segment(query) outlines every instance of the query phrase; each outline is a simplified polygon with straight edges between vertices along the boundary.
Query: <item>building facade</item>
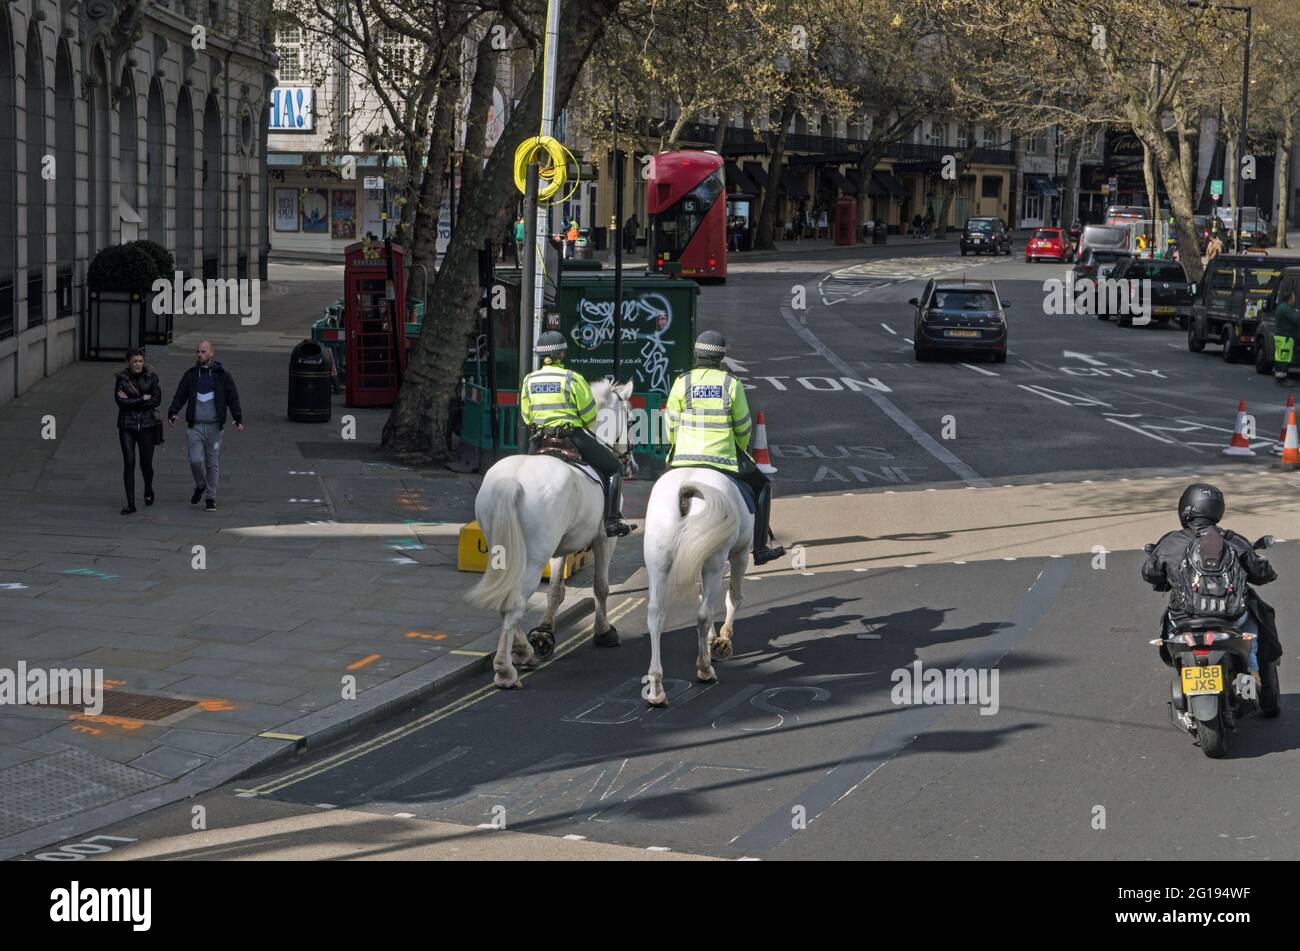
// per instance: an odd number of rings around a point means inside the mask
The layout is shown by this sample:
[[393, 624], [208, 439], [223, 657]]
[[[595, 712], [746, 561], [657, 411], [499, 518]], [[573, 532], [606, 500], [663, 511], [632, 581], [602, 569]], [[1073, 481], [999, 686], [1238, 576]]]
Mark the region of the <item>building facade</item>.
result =
[[7, 402], [78, 357], [87, 266], [99, 249], [139, 238], [153, 239], [173, 252], [179, 269], [195, 277], [257, 277], [265, 248], [265, 114], [271, 81], [269, 48], [251, 5], [239, 0], [16, 0], [0, 5], [0, 403]]

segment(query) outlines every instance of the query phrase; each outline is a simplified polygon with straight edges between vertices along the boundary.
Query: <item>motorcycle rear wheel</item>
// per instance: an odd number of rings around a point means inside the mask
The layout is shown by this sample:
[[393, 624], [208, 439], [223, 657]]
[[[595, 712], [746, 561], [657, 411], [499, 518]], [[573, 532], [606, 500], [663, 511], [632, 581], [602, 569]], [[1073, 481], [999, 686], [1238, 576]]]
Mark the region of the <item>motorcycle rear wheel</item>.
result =
[[1261, 686], [1259, 696], [1259, 700], [1261, 715], [1265, 718], [1277, 718], [1280, 714], [1280, 685], [1277, 662], [1275, 661], [1261, 671]]
[[1228, 753], [1229, 741], [1229, 730], [1221, 709], [1215, 717], [1207, 721], [1198, 721], [1196, 734], [1198, 742], [1202, 751], [1206, 757], [1215, 759], [1224, 757]]

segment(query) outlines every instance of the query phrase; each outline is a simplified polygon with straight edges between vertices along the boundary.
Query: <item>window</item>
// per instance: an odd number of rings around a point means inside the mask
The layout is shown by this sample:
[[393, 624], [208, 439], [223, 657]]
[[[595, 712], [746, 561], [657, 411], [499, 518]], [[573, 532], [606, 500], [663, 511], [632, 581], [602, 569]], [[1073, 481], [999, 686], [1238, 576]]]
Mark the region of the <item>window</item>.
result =
[[1046, 154], [1046, 136], [1043, 132], [1038, 132], [1028, 138], [1026, 146], [1026, 153], [1032, 155], [1042, 155]]
[[277, 74], [280, 82], [286, 84], [301, 82], [303, 78], [303, 31], [301, 27], [290, 27], [276, 30], [275, 49], [280, 58]]
[[993, 149], [1001, 147], [1002, 143], [999, 127], [986, 125], [983, 128], [983, 147]]
[[1035, 191], [1026, 190], [1024, 200], [1024, 210], [1023, 217], [1027, 220], [1037, 219], [1041, 220], [1043, 216], [1043, 199], [1041, 194]]
[[956, 145], [958, 149], [965, 149], [970, 145], [971, 137], [971, 131], [969, 127], [963, 124], [959, 124], [957, 128]]
[[414, 73], [418, 70], [421, 62], [422, 49], [414, 38], [400, 31], [385, 26], [376, 30], [376, 40], [381, 52], [380, 62], [382, 67], [386, 66], [390, 71]]
[[982, 188], [981, 197], [986, 198], [1000, 199], [1001, 195], [1001, 188], [1002, 178], [999, 176], [984, 176], [982, 180]]
[[946, 146], [948, 137], [948, 128], [947, 123], [941, 122], [933, 122], [931, 125], [931, 130], [928, 141], [930, 145], [941, 146]]

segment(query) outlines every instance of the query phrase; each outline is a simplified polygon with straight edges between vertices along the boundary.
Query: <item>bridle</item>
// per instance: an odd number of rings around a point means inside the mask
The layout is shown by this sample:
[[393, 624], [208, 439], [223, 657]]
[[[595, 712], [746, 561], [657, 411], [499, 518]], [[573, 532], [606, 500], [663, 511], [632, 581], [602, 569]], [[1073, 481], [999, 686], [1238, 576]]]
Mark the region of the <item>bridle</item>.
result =
[[609, 387], [615, 398], [615, 404], [614, 411], [616, 415], [618, 428], [614, 443], [605, 445], [617, 456], [623, 469], [624, 475], [631, 475], [634, 467], [633, 456], [634, 450], [629, 440], [630, 401], [624, 398], [612, 381]]

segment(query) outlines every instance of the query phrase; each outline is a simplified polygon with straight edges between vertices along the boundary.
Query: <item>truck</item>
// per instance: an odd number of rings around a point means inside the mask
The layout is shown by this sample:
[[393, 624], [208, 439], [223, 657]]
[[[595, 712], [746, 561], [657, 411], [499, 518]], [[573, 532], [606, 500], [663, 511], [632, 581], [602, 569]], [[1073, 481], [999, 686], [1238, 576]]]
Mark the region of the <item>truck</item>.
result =
[[1279, 257], [1259, 253], [1255, 254], [1218, 254], [1207, 266], [1202, 280], [1191, 285], [1193, 301], [1188, 329], [1188, 350], [1202, 353], [1207, 343], [1220, 345], [1224, 361], [1230, 363], [1255, 354], [1256, 335], [1261, 321], [1276, 303], [1276, 294], [1284, 269], [1300, 266], [1300, 257]]

